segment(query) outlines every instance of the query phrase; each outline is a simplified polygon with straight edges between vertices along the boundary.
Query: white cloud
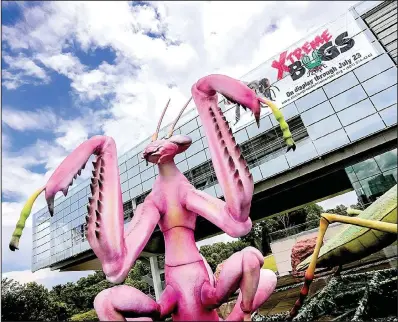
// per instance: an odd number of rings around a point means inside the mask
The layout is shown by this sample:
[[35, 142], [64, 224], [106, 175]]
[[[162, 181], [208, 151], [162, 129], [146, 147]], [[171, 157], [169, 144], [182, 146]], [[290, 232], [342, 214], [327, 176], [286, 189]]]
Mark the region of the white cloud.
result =
[[[4, 85], [7, 89], [15, 89], [20, 86], [24, 84], [30, 83], [37, 84], [45, 84], [49, 83], [50, 79], [45, 70], [37, 65], [32, 58], [27, 57], [22, 54], [15, 56], [3, 55], [4, 62], [8, 65], [7, 69], [3, 69], [2, 74]], [[31, 79], [30, 81], [25, 78], [30, 77]]]
[[83, 71], [84, 67], [77, 58], [70, 53], [58, 53], [60, 54], [48, 55], [44, 54], [40, 54], [36, 57], [41, 63], [47, 67], [52, 69], [58, 73], [66, 76], [72, 78]]
[[53, 128], [57, 123], [58, 119], [55, 113], [49, 109], [42, 109], [35, 111], [24, 111], [15, 109], [8, 107], [4, 107], [2, 115], [2, 122], [6, 124], [15, 130], [21, 131], [32, 130], [48, 130]]
[[357, 193], [356, 195], [355, 191], [352, 191], [345, 193], [323, 201], [318, 203], [316, 203], [325, 209], [325, 210], [332, 209], [339, 205], [344, 205], [347, 207], [357, 204], [358, 200]]
[[68, 282], [77, 282], [81, 277], [86, 277], [94, 272], [92, 271], [63, 272], [56, 271], [52, 271], [48, 268], [39, 270], [33, 273], [29, 270], [17, 271], [13, 271], [5, 273], [2, 273], [2, 278], [8, 278], [17, 281], [22, 284], [32, 282], [36, 282], [43, 285], [49, 289], [55, 286], [60, 284], [64, 284]]

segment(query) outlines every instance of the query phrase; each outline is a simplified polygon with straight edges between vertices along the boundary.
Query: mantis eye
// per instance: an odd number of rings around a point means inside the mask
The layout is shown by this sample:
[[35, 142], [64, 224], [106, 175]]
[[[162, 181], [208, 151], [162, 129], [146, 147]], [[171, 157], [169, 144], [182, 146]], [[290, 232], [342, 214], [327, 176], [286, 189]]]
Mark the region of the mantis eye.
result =
[[183, 146], [190, 145], [192, 143], [192, 139], [190, 137], [182, 135], [175, 135], [169, 138], [169, 140], [173, 143], [178, 144], [176, 145]]

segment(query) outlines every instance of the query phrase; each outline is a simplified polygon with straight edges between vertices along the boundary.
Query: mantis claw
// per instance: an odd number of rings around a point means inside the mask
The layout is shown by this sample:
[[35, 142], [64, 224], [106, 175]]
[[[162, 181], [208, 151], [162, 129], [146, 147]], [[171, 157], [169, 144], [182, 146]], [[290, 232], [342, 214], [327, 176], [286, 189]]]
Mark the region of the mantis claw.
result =
[[287, 151], [288, 152], [292, 149], [294, 152], [296, 150], [296, 146], [293, 142], [293, 144], [288, 146]]
[[54, 197], [51, 197], [47, 199], [47, 203], [49, 212], [51, 217], [53, 217], [54, 213]]

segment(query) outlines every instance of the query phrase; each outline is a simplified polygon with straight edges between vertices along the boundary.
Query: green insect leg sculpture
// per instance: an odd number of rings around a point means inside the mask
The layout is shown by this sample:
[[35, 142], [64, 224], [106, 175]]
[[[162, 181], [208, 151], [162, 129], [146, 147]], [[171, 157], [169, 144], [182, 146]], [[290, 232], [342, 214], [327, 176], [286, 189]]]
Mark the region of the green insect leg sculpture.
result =
[[[304, 279], [304, 285], [301, 290], [299, 298], [290, 312], [290, 319], [293, 319], [298, 313], [309, 291], [310, 284], [312, 283], [317, 263], [322, 267], [339, 266], [367, 256], [386, 247], [394, 241], [398, 232], [397, 217], [397, 186], [395, 186], [386, 193], [364, 211], [351, 211], [354, 213], [359, 213], [358, 217], [351, 217], [326, 213], [321, 214], [319, 230], [315, 248], [313, 254], [297, 266], [297, 270], [302, 270], [307, 267]], [[322, 242], [329, 224], [336, 222], [354, 225], [344, 229], [326, 243], [324, 245], [321, 250]]]

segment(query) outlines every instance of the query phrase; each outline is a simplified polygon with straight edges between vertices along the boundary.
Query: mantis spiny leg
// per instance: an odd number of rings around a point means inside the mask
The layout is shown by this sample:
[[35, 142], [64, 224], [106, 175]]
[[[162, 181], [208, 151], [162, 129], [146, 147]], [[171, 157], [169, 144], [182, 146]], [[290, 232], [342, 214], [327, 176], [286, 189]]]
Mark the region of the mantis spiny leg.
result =
[[316, 244], [312, 258], [308, 268], [307, 269], [305, 274], [304, 285], [300, 292], [299, 298], [290, 312], [290, 319], [294, 318], [297, 314], [305, 299], [309, 291], [309, 287], [313, 280], [317, 261], [322, 244], [323, 239], [329, 224], [336, 222], [345, 223], [377, 230], [385, 232], [397, 234], [398, 232], [398, 225], [396, 224], [353, 217], [349, 217], [335, 214], [323, 213], [320, 220], [320, 226], [317, 239]]

